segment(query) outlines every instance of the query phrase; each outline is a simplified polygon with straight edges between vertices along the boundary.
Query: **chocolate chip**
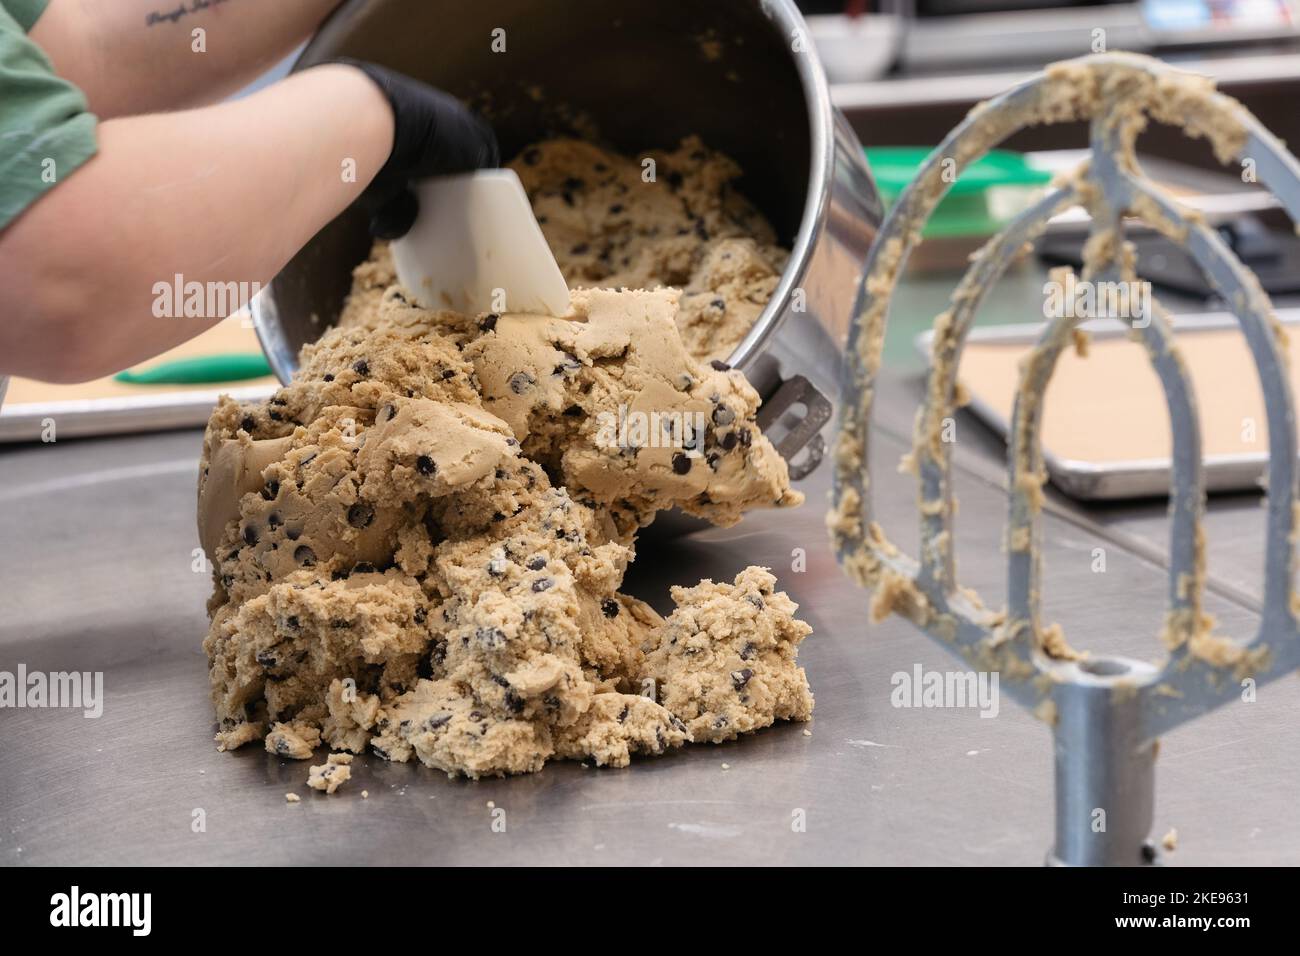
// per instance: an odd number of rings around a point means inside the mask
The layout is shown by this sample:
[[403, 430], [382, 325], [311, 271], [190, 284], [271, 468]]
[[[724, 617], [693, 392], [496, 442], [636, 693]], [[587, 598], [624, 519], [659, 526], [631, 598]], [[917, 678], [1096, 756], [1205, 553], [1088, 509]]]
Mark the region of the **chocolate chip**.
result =
[[670, 171], [665, 175], [665, 179], [674, 190], [680, 188], [683, 183], [683, 176], [678, 172], [674, 171]]
[[505, 575], [507, 563], [504, 558], [493, 558], [488, 563], [486, 569], [489, 576], [498, 577]]
[[314, 550], [309, 546], [303, 545], [295, 549], [294, 554], [294, 560], [300, 565], [307, 567], [311, 567], [315, 565], [316, 557]]
[[269, 502], [275, 500], [278, 496], [280, 488], [280, 481], [272, 479], [267, 482], [262, 491], [262, 497]]
[[370, 368], [367, 361], [364, 359], [360, 359], [352, 365], [352, 369], [359, 375], [364, 377], [370, 375]]
[[728, 432], [719, 439], [719, 445], [726, 451], [731, 451], [736, 445], [738, 441], [736, 432]]
[[727, 362], [715, 359], [710, 361], [710, 366], [714, 369], [721, 372], [729, 371], [731, 367]]
[[348, 508], [347, 521], [352, 527], [361, 529], [370, 525], [374, 518], [375, 514], [373, 506], [363, 501], [359, 501]]
[[492, 332], [496, 327], [499, 317], [498, 313], [489, 313], [480, 321], [479, 326], [483, 332]]
[[434, 731], [448, 724], [453, 716], [449, 713], [442, 713], [430, 717], [425, 723], [425, 729], [429, 731]]
[[619, 723], [624, 723], [629, 715], [630, 708], [628, 706], [624, 706], [617, 719]]
[[740, 444], [745, 447], [749, 447], [752, 442], [752, 434], [749, 428], [743, 427], [739, 429], [738, 435]]
[[756, 594], [751, 594], [746, 596], [747, 601], [756, 608], [761, 610], [765, 608], [765, 603], [762, 598], [762, 597]]
[[414, 612], [413, 615], [414, 622], [418, 625], [423, 625], [427, 619], [427, 612], [425, 608], [421, 607], [417, 607]]
[[611, 215], [618, 215], [624, 211], [624, 205], [616, 203], [610, 205], [607, 212]]
[[585, 255], [590, 249], [589, 243], [579, 243], [571, 248], [571, 255], [576, 256]]
[[734, 688], [738, 691], [744, 688], [753, 676], [753, 669], [745, 668], [740, 670], [731, 672], [731, 677]]
[[441, 378], [444, 380], [448, 380], [453, 378], [457, 375], [456, 370], [452, 369], [445, 369], [441, 374]]
[[561, 362], [556, 365], [553, 370], [553, 374], [558, 376], [578, 371], [582, 366], [581, 362], [576, 356], [566, 352]]
[[585, 185], [584, 180], [576, 177], [567, 177], [563, 183], [563, 188], [567, 191], [580, 191]]
[[258, 544], [259, 536], [257, 530], [253, 525], [247, 525], [243, 528], [242, 535], [243, 541], [250, 546]]
[[377, 415], [377, 422], [384, 423], [390, 420], [396, 415], [396, 407], [390, 403], [383, 406], [379, 411]]
[[714, 409], [712, 415], [712, 420], [715, 425], [722, 426], [730, 425], [734, 420], [735, 416], [734, 412], [725, 405], [719, 404]]
[[252, 433], [256, 426], [256, 422], [252, 416], [244, 416], [241, 421], [240, 426], [241, 429], [247, 432]]
[[583, 415], [584, 413], [581, 407], [577, 405], [572, 405], [564, 410], [563, 415], [567, 417], [577, 417]]
[[673, 456], [672, 463], [672, 467], [674, 472], [679, 475], [685, 475], [691, 470], [692, 464], [692, 459], [684, 453], [678, 452]]
[[335, 379], [335, 375], [327, 373], [323, 377], [323, 381], [327, 383], [333, 382]]
[[533, 592], [543, 592], [553, 587], [555, 583], [553, 579], [544, 577], [539, 579], [533, 583], [532, 588]]
[[517, 395], [521, 395], [528, 391], [535, 383], [535, 379], [528, 373], [523, 371], [519, 371], [511, 375], [509, 382], [509, 386], [512, 392]]
[[527, 562], [526, 567], [530, 570], [541, 570], [547, 566], [547, 557], [539, 555], [532, 558]]
[[436, 463], [433, 458], [427, 455], [419, 455], [416, 461], [416, 469], [421, 475], [430, 476], [436, 472]]
[[495, 627], [481, 627], [476, 629], [475, 634], [475, 639], [481, 644], [490, 649], [498, 649], [504, 646], [507, 642], [507, 637], [505, 633], [502, 629]]
[[283, 416], [279, 412], [275, 411], [270, 411], [268, 414], [269, 419], [276, 422], [280, 422], [283, 421]]
[[374, 573], [376, 569], [375, 565], [370, 562], [360, 562], [355, 564], [352, 570], [353, 573]]
[[756, 652], [756, 646], [751, 642], [747, 642], [742, 648], [739, 654], [742, 660], [749, 660], [753, 658]]
[[612, 598], [605, 598], [601, 604], [601, 609], [604, 615], [609, 618], [614, 618], [619, 614], [620, 606], [618, 602]]

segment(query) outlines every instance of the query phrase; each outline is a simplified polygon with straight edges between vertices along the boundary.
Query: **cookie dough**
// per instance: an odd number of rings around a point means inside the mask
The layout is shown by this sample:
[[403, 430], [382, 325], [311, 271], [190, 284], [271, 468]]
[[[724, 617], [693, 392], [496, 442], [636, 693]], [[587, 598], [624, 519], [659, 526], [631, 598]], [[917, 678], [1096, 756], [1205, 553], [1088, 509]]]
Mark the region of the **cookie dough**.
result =
[[311, 766], [307, 786], [323, 791], [327, 794], [332, 794], [347, 781], [351, 778], [351, 771], [350, 766], [354, 758], [351, 753], [330, 753], [325, 764]]
[[520, 175], [542, 229], [570, 286], [646, 289], [669, 286], [683, 290], [675, 320], [689, 352], [699, 360], [726, 359], [745, 336], [771, 298], [790, 255], [778, 245], [771, 225], [734, 187], [742, 172], [737, 164], [691, 137], [673, 151], [651, 151], [637, 158], [624, 157], [577, 139], [555, 139], [527, 148], [510, 166]]
[[808, 719], [813, 698], [794, 653], [808, 630], [766, 570], [747, 568], [731, 582], [673, 591], [677, 609], [668, 619], [618, 589], [634, 555], [636, 533], [664, 509], [678, 508], [720, 525], [734, 524], [748, 508], [796, 506], [784, 462], [755, 424], [758, 396], [738, 371], [694, 359], [678, 334], [679, 291], [575, 289], [570, 316], [466, 315], [417, 309], [396, 284], [384, 248], [357, 270], [344, 321], [304, 350], [296, 379], [260, 406], [221, 401], [207, 428], [199, 493], [199, 526], [215, 572], [205, 644], [222, 749], [262, 739], [271, 753], [303, 760], [320, 744], [340, 752], [312, 771], [312, 786], [336, 786], [350, 773], [342, 756], [367, 751], [473, 777], [538, 770], [554, 756], [623, 767], [635, 753], [657, 754], [692, 741], [718, 741], [786, 719]]
[[775, 590], [776, 578], [763, 568], [751, 567], [740, 573], [732, 584], [705, 581], [693, 588], [674, 588], [671, 595], [678, 608], [652, 636], [647, 649], [647, 670], [660, 681], [663, 706], [682, 719], [693, 741], [725, 741], [772, 723], [773, 718], [805, 721], [811, 718], [812, 702], [804, 673], [795, 663], [799, 643], [812, 631], [809, 625], [793, 617], [797, 606], [784, 594]]

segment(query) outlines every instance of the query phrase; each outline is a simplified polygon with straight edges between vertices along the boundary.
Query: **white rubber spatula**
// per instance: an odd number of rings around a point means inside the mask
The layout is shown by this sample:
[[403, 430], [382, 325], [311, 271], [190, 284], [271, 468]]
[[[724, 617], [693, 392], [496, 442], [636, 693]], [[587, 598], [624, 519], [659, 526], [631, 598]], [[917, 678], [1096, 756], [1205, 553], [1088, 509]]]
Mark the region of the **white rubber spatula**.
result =
[[410, 233], [391, 244], [398, 278], [424, 308], [453, 310], [468, 314], [509, 311], [559, 316], [568, 313], [570, 299], [568, 287], [537, 222], [517, 173], [504, 168], [430, 179], [416, 186], [420, 212]]

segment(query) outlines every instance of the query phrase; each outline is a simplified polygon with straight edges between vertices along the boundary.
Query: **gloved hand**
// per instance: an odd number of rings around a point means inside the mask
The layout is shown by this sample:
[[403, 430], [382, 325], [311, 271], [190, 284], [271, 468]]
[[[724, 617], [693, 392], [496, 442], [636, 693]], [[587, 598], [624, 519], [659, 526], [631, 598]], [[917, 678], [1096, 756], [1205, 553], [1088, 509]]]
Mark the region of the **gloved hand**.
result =
[[437, 175], [461, 173], [499, 165], [499, 147], [491, 127], [451, 95], [388, 68], [371, 63], [342, 58], [336, 61], [359, 68], [381, 89], [391, 105], [395, 120], [394, 144], [390, 157], [359, 200], [370, 211], [372, 235], [382, 239], [398, 239], [411, 229], [418, 212], [418, 201], [410, 186], [411, 182]]

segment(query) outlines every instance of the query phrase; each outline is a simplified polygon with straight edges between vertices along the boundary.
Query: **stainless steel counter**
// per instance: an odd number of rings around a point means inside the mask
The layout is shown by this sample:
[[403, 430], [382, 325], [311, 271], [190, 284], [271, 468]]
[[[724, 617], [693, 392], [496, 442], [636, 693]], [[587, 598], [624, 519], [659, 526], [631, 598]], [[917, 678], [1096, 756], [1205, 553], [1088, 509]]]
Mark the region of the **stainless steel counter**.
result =
[[[103, 670], [105, 711], [98, 720], [70, 711], [0, 709], [0, 861], [6, 864], [205, 863], [721, 863], [1040, 864], [1051, 834], [1051, 740], [1045, 727], [1007, 703], [994, 720], [970, 710], [903, 709], [890, 706], [892, 673], [956, 667], [944, 652], [899, 619], [869, 626], [865, 600], [832, 563], [822, 524], [825, 475], [811, 482], [808, 506], [793, 512], [755, 514], [741, 525], [642, 550], [627, 587], [663, 608], [668, 585], [731, 575], [749, 562], [771, 565], [815, 629], [801, 651], [818, 703], [811, 725], [782, 725], [723, 746], [695, 746], [621, 770], [594, 770], [557, 762], [535, 776], [468, 783], [413, 765], [359, 756], [354, 779], [332, 798], [304, 788], [307, 766], [253, 749], [216, 753], [202, 652], [208, 576], [191, 571], [197, 431], [0, 450], [0, 670]], [[1300, 686], [1287, 679], [1264, 689], [1259, 702], [1228, 708], [1172, 735], [1161, 749], [1156, 835], [1177, 826], [1180, 845], [1170, 864], [1300, 863], [1300, 820], [1293, 810], [1300, 780]], [[1161, 502], [1083, 512], [1054, 497], [1046, 523], [1046, 608], [1077, 646], [1154, 656], [1163, 598]], [[959, 574], [995, 602], [1003, 579], [998, 541], [1004, 513], [998, 443], [965, 418], [958, 428]], [[1209, 530], [1218, 595], [1208, 601], [1228, 633], [1244, 633], [1254, 620], [1252, 578], [1263, 520], [1256, 497], [1215, 500]], [[901, 453], [918, 386], [900, 375], [885, 388], [878, 448], [881, 463]], [[877, 469], [883, 523], [907, 547], [915, 541], [912, 487], [884, 466]], [[1107, 572], [1090, 571], [1095, 547], [1107, 549]], [[806, 549], [807, 571], [790, 570], [794, 548]], [[491, 801], [505, 813], [505, 832], [494, 832]], [[297, 806], [284, 801], [290, 789], [304, 796]]]

